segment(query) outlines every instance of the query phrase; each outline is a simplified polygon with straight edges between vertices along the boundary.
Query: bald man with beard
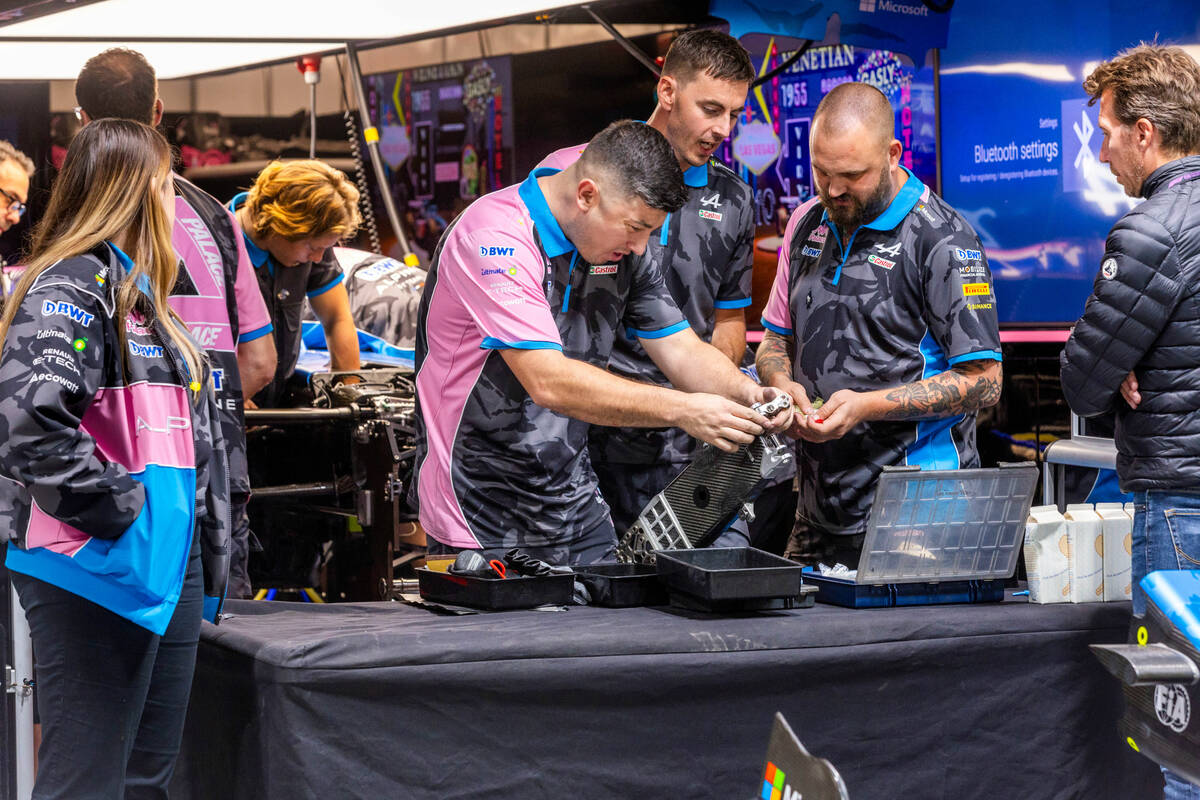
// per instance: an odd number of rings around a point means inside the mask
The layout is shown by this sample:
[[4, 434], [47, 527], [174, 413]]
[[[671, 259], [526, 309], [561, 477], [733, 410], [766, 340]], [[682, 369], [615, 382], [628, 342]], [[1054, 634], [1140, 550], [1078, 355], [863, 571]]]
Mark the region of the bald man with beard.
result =
[[928, 470], [979, 467], [975, 427], [976, 411], [994, 404], [1000, 396], [1001, 355], [992, 279], [979, 239], [967, 222], [900, 163], [903, 147], [894, 135], [894, 113], [885, 95], [868, 84], [848, 83], [836, 87], [820, 102], [811, 126], [810, 151], [818, 196], [796, 210], [788, 222], [772, 292], [762, 320], [766, 332], [756, 358], [762, 383], [790, 392], [799, 411], [788, 434], [796, 438], [800, 502], [786, 555], [803, 563], [842, 563], [856, 569], [878, 477], [885, 467], [909, 465]]

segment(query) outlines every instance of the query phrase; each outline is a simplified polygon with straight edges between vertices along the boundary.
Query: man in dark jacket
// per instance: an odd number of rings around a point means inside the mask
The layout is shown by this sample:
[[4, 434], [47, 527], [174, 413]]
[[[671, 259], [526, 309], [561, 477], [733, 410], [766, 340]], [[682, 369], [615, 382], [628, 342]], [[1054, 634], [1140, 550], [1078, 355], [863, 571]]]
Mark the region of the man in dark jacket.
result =
[[[1145, 599], [1138, 581], [1155, 569], [1200, 569], [1200, 238], [1195, 234], [1200, 227], [1200, 66], [1180, 48], [1142, 44], [1097, 67], [1083, 84], [1092, 101], [1100, 100], [1099, 127], [1105, 137], [1100, 154], [1128, 195], [1146, 199], [1113, 225], [1091, 297], [1062, 354], [1062, 389], [1071, 408], [1085, 418], [1116, 411], [1117, 470], [1122, 490], [1136, 493], [1132, 548], [1133, 605], [1135, 613], [1144, 613]], [[1200, 791], [1166, 770], [1165, 798], [1200, 798]]]

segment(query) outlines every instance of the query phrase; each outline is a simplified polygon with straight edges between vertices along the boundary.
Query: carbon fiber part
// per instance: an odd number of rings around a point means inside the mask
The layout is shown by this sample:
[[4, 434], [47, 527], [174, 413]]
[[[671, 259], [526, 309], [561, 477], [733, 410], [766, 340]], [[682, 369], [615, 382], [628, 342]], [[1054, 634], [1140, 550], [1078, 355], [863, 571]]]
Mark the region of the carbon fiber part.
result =
[[693, 460], [665, 489], [651, 500], [618, 544], [618, 560], [628, 563], [652, 561], [654, 551], [703, 547], [711, 544], [739, 512], [749, 515], [745, 507], [759, 492], [767, 481], [793, 462], [792, 447], [774, 433], [759, 437], [733, 454], [707, 444], [702, 446]]

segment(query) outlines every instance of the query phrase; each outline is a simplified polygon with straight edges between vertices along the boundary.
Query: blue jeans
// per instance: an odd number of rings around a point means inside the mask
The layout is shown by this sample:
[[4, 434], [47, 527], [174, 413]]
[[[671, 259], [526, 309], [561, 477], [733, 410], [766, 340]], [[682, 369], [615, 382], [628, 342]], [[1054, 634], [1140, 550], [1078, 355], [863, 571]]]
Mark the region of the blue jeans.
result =
[[[1134, 614], [1144, 614], [1146, 601], [1139, 582], [1149, 573], [1156, 570], [1200, 569], [1200, 493], [1191, 493], [1156, 491], [1142, 491], [1134, 494], [1135, 510], [1132, 535], [1132, 598]], [[1200, 788], [1164, 769], [1164, 800], [1200, 800]]]

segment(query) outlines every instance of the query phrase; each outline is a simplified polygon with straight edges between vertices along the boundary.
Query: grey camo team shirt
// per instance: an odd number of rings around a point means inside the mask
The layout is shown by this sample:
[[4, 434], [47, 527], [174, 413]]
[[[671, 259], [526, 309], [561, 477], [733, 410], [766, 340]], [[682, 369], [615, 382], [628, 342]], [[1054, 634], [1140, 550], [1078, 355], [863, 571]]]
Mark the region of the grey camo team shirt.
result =
[[[907, 180], [888, 208], [845, 240], [816, 199], [798, 208], [789, 220], [772, 293], [762, 319], [764, 327], [795, 340], [794, 378], [812, 398], [827, 398], [841, 388], [865, 392], [926, 379], [972, 359], [1002, 360], [991, 272], [976, 233], [960, 215], [909, 172]], [[838, 440], [820, 444], [797, 441], [799, 496], [798, 523], [831, 533], [853, 535], [864, 531], [878, 477], [884, 466], [915, 465], [925, 469], [953, 469], [979, 466], [974, 413], [921, 421], [885, 421], [862, 423]]]
[[[754, 216], [753, 198], [749, 187], [728, 168], [714, 161], [685, 170], [684, 181], [689, 188], [689, 199], [679, 212], [670, 214], [661, 229], [652, 236], [644, 254], [627, 256], [622, 263], [657, 262], [669, 291], [698, 337], [711, 342], [717, 309], [743, 309], [751, 304]], [[618, 428], [594, 426], [590, 436], [592, 456], [598, 463], [649, 465], [685, 464], [690, 462], [697, 441], [680, 428]], [[608, 366], [613, 372], [635, 380], [669, 386], [669, 380], [650, 359], [636, 337], [621, 334], [616, 340]], [[542, 165], [562, 169], [577, 160], [585, 145], [559, 149], [544, 159]]]
[[433, 256], [418, 313], [416, 351], [418, 419], [414, 486], [422, 525], [435, 540], [454, 547], [565, 546], [572, 551], [602, 540], [616, 544], [608, 507], [600, 496], [586, 448], [588, 424], [535, 405], [501, 356], [502, 349], [558, 349], [567, 356], [604, 368], [608, 363], [618, 331], [631, 330], [635, 335], [666, 336], [687, 326], [654, 263], [592, 265], [583, 260], [554, 218], [536, 180], [558, 170], [538, 168], [522, 183], [484, 196], [471, 205], [447, 231]]

